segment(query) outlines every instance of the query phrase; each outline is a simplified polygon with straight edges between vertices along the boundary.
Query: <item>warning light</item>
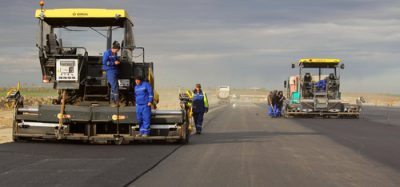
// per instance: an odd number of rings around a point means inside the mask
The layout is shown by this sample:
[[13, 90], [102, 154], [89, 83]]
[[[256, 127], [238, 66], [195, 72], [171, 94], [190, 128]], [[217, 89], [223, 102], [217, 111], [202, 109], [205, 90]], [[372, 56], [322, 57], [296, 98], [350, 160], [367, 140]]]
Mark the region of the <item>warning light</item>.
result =
[[39, 3], [41, 7], [43, 7], [45, 3], [44, 4], [44, 0], [41, 0], [40, 3]]
[[42, 82], [45, 83], [49, 83], [49, 80], [48, 80], [46, 75], [44, 75], [42, 79]]
[[127, 119], [127, 116], [121, 115], [117, 116], [119, 115], [113, 115], [112, 118], [112, 120], [116, 121], [117, 120], [123, 120]]
[[57, 116], [58, 119], [70, 119], [71, 117], [71, 115], [67, 114], [63, 114], [59, 113]]

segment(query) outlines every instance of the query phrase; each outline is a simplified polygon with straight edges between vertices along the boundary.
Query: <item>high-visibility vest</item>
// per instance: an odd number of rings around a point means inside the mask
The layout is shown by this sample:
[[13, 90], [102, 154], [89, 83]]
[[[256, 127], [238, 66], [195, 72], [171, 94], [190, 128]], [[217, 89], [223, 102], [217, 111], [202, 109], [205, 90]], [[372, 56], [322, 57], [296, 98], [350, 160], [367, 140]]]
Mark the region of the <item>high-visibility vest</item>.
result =
[[[209, 106], [208, 100], [207, 96], [205, 92], [202, 92], [203, 100], [205, 109], [206, 108], [210, 107]], [[196, 93], [193, 93], [193, 98], [195, 94]]]
[[204, 96], [204, 105], [207, 109], [209, 106], [208, 99], [206, 94], [207, 93], [203, 92]]

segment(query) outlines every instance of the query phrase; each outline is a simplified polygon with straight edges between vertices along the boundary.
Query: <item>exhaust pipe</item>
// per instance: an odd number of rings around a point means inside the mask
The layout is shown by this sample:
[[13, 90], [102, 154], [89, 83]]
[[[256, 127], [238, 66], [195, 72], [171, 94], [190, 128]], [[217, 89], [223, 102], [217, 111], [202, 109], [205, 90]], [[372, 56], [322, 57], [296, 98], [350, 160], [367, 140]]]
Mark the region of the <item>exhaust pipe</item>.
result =
[[183, 114], [181, 110], [152, 110], [152, 115], [181, 115]]

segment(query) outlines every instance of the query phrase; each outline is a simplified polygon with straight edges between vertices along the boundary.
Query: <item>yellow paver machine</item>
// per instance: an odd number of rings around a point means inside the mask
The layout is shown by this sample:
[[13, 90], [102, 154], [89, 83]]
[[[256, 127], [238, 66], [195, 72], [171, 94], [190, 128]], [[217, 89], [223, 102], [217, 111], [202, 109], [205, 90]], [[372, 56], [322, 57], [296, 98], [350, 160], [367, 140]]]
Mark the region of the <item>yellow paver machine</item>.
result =
[[[133, 31], [133, 21], [128, 15], [126, 11], [121, 9], [83, 9], [79, 8], [61, 9], [44, 9], [42, 0], [40, 9], [36, 10], [35, 16], [39, 23], [39, 32], [37, 46], [39, 50], [39, 57], [43, 83], [52, 84], [59, 94], [58, 98], [53, 100], [51, 105], [23, 106], [23, 97], [16, 97], [13, 127], [13, 140], [39, 139], [62, 140], [77, 140], [87, 142], [114, 143], [118, 144], [144, 140], [163, 140], [180, 142], [184, 144], [189, 142], [190, 132], [188, 100], [181, 99], [182, 110], [157, 110], [158, 98], [153, 104], [150, 137], [139, 137], [139, 127], [135, 111], [134, 84], [134, 77], [139, 75], [146, 78], [154, 89], [153, 62], [145, 62], [144, 53], [144, 48], [135, 46]], [[99, 48], [98, 37], [102, 38], [106, 43], [101, 51], [111, 48], [112, 39], [121, 39], [121, 47], [119, 77], [119, 91], [121, 107], [110, 107], [110, 89], [105, 74], [102, 69], [102, 54], [96, 53], [92, 55], [89, 48]], [[134, 62], [134, 49], [142, 51], [143, 58], [142, 62]], [[83, 44], [82, 40], [91, 40]]]
[[[340, 89], [340, 69], [344, 69], [344, 66], [339, 59], [332, 59], [311, 58], [307, 59], [301, 59], [298, 64], [299, 70], [298, 75], [291, 76], [288, 80], [284, 82], [284, 85], [287, 90], [287, 96], [288, 100], [284, 106], [283, 112], [286, 117], [302, 116], [303, 117], [314, 117], [318, 116], [325, 117], [355, 118], [359, 118], [361, 107], [361, 101], [357, 101], [355, 104], [351, 104], [342, 100]], [[292, 68], [296, 68], [296, 65], [292, 63]]]

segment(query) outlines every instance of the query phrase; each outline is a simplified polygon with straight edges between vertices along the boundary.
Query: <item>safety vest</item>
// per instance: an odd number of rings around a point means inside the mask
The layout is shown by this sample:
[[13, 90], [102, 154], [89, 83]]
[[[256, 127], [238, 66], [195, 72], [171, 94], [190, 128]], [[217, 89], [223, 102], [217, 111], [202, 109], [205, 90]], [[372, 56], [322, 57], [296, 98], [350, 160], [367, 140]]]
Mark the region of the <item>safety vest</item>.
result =
[[206, 108], [210, 107], [209, 106], [207, 97], [206, 93], [202, 92], [196, 93], [195, 91], [193, 94], [192, 102], [192, 106], [193, 112], [205, 112]]

